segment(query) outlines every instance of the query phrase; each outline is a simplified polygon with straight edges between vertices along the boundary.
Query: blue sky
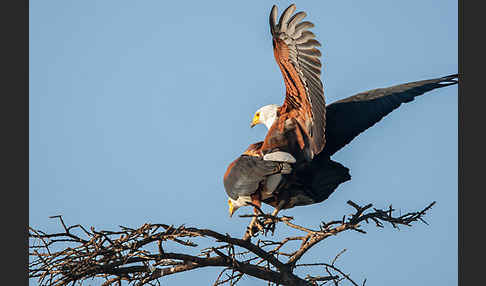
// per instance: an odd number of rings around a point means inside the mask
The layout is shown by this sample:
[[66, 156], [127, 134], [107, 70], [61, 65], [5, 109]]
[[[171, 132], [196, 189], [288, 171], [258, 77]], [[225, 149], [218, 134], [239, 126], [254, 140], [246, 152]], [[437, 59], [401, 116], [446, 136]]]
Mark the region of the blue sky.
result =
[[[268, 17], [272, 5], [277, 4], [281, 13], [292, 1], [146, 1], [109, 0], [101, 1], [31, 0], [30, 5], [30, 176], [29, 225], [51, 231], [59, 231], [57, 222], [47, 216], [62, 214], [67, 223], [112, 229], [119, 225], [136, 227], [146, 222], [156, 223], [189, 224], [241, 236], [247, 221], [237, 217], [229, 218], [222, 178], [226, 167], [251, 143], [262, 140], [266, 131], [264, 126], [248, 128], [253, 114], [262, 105], [284, 102], [284, 84], [273, 56]], [[398, 109], [361, 135], [332, 158], [351, 169], [352, 180], [344, 184], [324, 203], [282, 212], [295, 217], [297, 223], [315, 227], [322, 220], [334, 219], [351, 212], [346, 200], [383, 207], [392, 204], [403, 212], [416, 210], [435, 200], [437, 204], [426, 217], [429, 225], [421, 224], [398, 231], [389, 226], [382, 230], [367, 225], [368, 234], [348, 233], [327, 240], [305, 256], [304, 261], [328, 261], [344, 248], [348, 250], [337, 263], [359, 282], [366, 278], [369, 285], [406, 285], [457, 285], [457, 90], [456, 86], [433, 91]], [[295, 1], [298, 11], [304, 10], [315, 26], [312, 30], [322, 44], [323, 82], [327, 103], [367, 90], [457, 73], [457, 1], [412, 0], [408, 1]], [[218, 269], [205, 269], [166, 277], [162, 282], [171, 285], [212, 285]], [[253, 285], [257, 279], [247, 278], [239, 285]]]

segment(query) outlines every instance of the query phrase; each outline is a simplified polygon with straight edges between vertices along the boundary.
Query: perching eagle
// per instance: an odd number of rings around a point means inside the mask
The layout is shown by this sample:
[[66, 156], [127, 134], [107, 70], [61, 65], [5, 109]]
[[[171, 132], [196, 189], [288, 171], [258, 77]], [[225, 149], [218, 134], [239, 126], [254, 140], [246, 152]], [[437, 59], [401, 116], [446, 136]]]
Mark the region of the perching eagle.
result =
[[251, 125], [263, 124], [269, 129], [264, 141], [252, 144], [244, 153], [229, 165], [224, 176], [224, 186], [228, 197], [229, 211], [231, 216], [239, 207], [246, 205], [255, 205], [260, 206], [262, 201], [275, 207], [274, 215], [281, 209], [323, 202], [342, 183], [351, 179], [347, 168], [329, 158], [357, 136], [404, 103], [410, 102], [416, 97], [434, 89], [456, 84], [458, 80], [457, 74], [439, 78], [414, 82], [366, 91], [335, 102], [326, 106], [320, 76], [320, 53], [316, 47], [320, 45], [314, 38], [314, 34], [306, 29], [313, 27], [313, 23], [300, 21], [307, 15], [302, 11], [292, 15], [296, 6], [292, 4], [285, 10], [277, 24], [277, 7], [273, 5], [270, 16], [270, 28], [273, 39], [274, 54], [283, 76], [286, 89], [286, 95], [283, 105], [268, 105], [261, 108], [255, 113]]

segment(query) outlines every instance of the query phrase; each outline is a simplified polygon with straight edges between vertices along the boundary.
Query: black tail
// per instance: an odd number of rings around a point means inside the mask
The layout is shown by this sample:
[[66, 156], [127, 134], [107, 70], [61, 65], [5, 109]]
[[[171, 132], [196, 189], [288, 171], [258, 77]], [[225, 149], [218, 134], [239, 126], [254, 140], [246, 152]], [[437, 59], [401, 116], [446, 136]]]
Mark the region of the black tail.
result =
[[341, 184], [351, 179], [348, 168], [344, 167], [343, 165], [328, 158], [321, 158], [318, 160], [313, 160], [311, 164], [306, 168], [300, 170], [298, 175], [302, 182], [306, 187], [305, 189], [308, 196], [312, 198], [315, 203], [319, 203], [327, 199], [337, 188]]

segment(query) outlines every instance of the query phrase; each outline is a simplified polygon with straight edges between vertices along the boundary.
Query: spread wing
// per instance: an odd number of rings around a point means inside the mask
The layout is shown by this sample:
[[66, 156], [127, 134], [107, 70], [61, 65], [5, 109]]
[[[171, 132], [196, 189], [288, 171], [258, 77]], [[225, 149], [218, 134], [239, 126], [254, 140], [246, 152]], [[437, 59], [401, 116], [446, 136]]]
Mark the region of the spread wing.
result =
[[362, 132], [369, 128], [379, 121], [385, 116], [397, 108], [403, 103], [411, 102], [416, 97], [434, 89], [456, 84], [458, 83], [458, 74], [448, 76], [434, 79], [412, 82], [385, 88], [381, 88], [368, 91], [340, 100], [331, 104], [326, 107], [327, 113], [327, 117], [326, 136], [327, 140], [326, 145], [320, 156], [330, 156], [352, 141], [357, 136]]
[[291, 118], [296, 120], [309, 140], [310, 146], [314, 154], [318, 154], [325, 146], [325, 101], [322, 83], [320, 79], [321, 69], [320, 52], [317, 48], [321, 44], [314, 39], [315, 35], [308, 29], [314, 26], [311, 22], [301, 22], [306, 15], [305, 11], [292, 15], [296, 8], [292, 3], [282, 14], [277, 24], [277, 7], [273, 5], [270, 16], [270, 28], [273, 39], [273, 45], [275, 58], [283, 76], [286, 89], [286, 95], [285, 100], [279, 111], [278, 127], [282, 131], [286, 119]]

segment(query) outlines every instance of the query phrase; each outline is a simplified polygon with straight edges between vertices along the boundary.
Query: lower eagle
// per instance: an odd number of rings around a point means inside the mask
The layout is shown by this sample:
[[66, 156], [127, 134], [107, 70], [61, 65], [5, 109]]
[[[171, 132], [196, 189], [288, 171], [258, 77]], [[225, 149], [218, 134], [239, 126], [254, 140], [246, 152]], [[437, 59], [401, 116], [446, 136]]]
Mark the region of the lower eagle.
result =
[[303, 11], [291, 16], [295, 10], [295, 5], [290, 5], [283, 13], [277, 24], [277, 6], [273, 7], [270, 16], [270, 26], [273, 39], [275, 57], [283, 75], [286, 88], [286, 97], [283, 105], [268, 105], [261, 108], [254, 115], [251, 125], [263, 124], [269, 129], [264, 141], [251, 144], [245, 152], [229, 165], [224, 176], [224, 187], [227, 194], [230, 217], [241, 206], [253, 206], [260, 207], [262, 202], [274, 206], [274, 216], [282, 209], [319, 203], [325, 200], [336, 190], [339, 185], [351, 179], [348, 168], [332, 160], [331, 156], [353, 140], [358, 135], [372, 126], [401, 105], [413, 101], [415, 97], [435, 89], [457, 84], [459, 79], [457, 74], [366, 91], [326, 105], [324, 99], [322, 83], [319, 78], [320, 72], [320, 53], [316, 48], [319, 44], [312, 33], [306, 30], [314, 25], [309, 22], [299, 22], [306, 16]]

